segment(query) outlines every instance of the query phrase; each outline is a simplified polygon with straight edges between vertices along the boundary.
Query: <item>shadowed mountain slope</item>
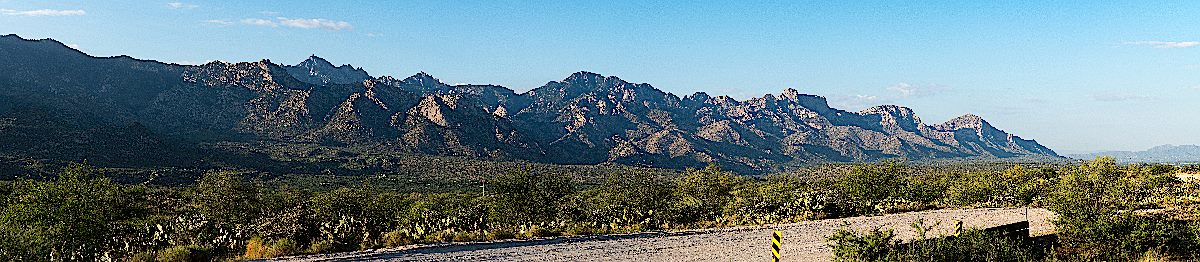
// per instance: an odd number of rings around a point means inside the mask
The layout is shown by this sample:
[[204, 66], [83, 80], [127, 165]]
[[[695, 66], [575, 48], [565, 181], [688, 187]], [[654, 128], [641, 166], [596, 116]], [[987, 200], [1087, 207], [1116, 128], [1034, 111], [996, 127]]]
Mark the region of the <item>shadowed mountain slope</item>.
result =
[[[88, 153], [136, 156], [127, 150], [153, 150], [169, 143], [198, 143], [266, 141], [371, 147], [397, 153], [466, 156], [494, 159], [517, 159], [560, 164], [614, 163], [671, 168], [697, 167], [713, 162], [735, 170], [766, 170], [784, 164], [840, 161], [871, 161], [890, 158], [927, 159], [979, 157], [998, 158], [1033, 156], [1058, 157], [1051, 149], [997, 129], [976, 115], [965, 115], [941, 124], [927, 124], [906, 107], [887, 105], [852, 113], [830, 107], [824, 97], [801, 94], [793, 89], [743, 101], [700, 93], [679, 97], [643, 83], [631, 83], [616, 77], [582, 71], [521, 94], [496, 85], [449, 85], [424, 72], [406, 78], [374, 77], [349, 65], [337, 66], [315, 55], [294, 66], [265, 61], [230, 63], [217, 61], [195, 66], [175, 65], [126, 57], [94, 58], [53, 40], [26, 40], [10, 34], [0, 38], [0, 94], [0, 138], [34, 144], [27, 147], [0, 147], [6, 153], [22, 155], [64, 148]], [[101, 144], [88, 148], [51, 139], [29, 139], [43, 129], [64, 130], [62, 136], [100, 138], [139, 145], [134, 147]]]

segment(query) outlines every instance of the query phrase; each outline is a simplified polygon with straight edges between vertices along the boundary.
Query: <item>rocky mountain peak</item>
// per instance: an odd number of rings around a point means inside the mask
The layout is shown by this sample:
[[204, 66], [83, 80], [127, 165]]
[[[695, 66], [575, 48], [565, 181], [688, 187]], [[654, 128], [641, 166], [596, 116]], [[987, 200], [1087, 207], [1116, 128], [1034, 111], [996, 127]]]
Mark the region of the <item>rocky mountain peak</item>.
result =
[[414, 75], [406, 78], [400, 81], [407, 85], [414, 85], [426, 87], [429, 86], [437, 86], [446, 85], [439, 80], [426, 72], [422, 71]]
[[773, 103], [777, 100], [775, 96], [772, 94], [767, 93], [761, 98], [767, 102], [772, 103]]
[[268, 139], [282, 143], [328, 143], [332, 146], [359, 145], [387, 145], [397, 152], [492, 157], [562, 164], [595, 164], [609, 162], [671, 168], [697, 167], [713, 162], [736, 170], [765, 170], [787, 163], [870, 161], [898, 157], [913, 159], [970, 157], [1057, 156], [1039, 143], [1002, 132], [975, 115], [966, 115], [935, 126], [923, 125], [908, 107], [880, 106], [854, 113], [831, 108], [824, 97], [803, 94], [793, 89], [740, 102], [728, 96], [698, 92], [682, 99], [646, 84], [632, 84], [619, 78], [583, 71], [520, 94], [504, 87], [487, 85], [448, 85], [424, 72], [402, 79], [385, 76], [373, 79], [360, 69], [335, 65], [315, 55], [294, 66], [280, 66], [269, 61], [228, 63], [217, 61], [197, 66], [171, 65], [158, 62], [90, 57], [52, 41], [14, 41], [10, 35], [0, 41], [0, 83], [21, 83], [0, 87], [0, 110], [7, 105], [28, 105], [84, 115], [99, 122], [138, 122], [158, 133], [183, 136], [202, 134], [218, 142], [227, 139]]
[[697, 92], [693, 94], [686, 96], [682, 99], [686, 106], [693, 106], [698, 105], [704, 103], [712, 97], [704, 92]]
[[314, 54], [308, 57], [307, 59], [296, 65], [297, 67], [314, 68], [334, 68], [335, 66], [330, 62], [323, 58], [317, 56]]
[[298, 80], [311, 84], [319, 85], [342, 84], [349, 84], [358, 83], [371, 78], [367, 72], [360, 68], [356, 68], [348, 64], [339, 66], [335, 66], [325, 59], [312, 54], [308, 58], [296, 65], [283, 67], [287, 72]]
[[597, 83], [602, 81], [606, 78], [604, 76], [597, 73], [590, 72], [586, 71], [580, 71], [575, 73], [574, 73], [562, 81], [566, 83]]
[[859, 114], [865, 116], [876, 115], [880, 117], [879, 121], [884, 126], [893, 126], [905, 130], [916, 132], [919, 130], [919, 126], [923, 125], [920, 120], [910, 108], [894, 105], [882, 105], [873, 107], [860, 111]]
[[795, 89], [791, 88], [787, 88], [781, 93], [780, 97], [784, 99], [794, 101], [798, 100], [798, 99], [801, 94]]
[[881, 105], [865, 109], [861, 111], [860, 110], [860, 114], [867, 115], [872, 114], [887, 115], [891, 116], [909, 118], [915, 115], [913, 111], [909, 108], [901, 106], [895, 105]]
[[785, 90], [782, 96], [787, 100], [797, 104], [809, 110], [823, 114], [829, 114], [837, 111], [830, 107], [826, 98], [821, 96], [804, 94], [800, 94], [796, 90], [788, 88], [790, 89]]
[[983, 118], [973, 114], [966, 114], [950, 120], [937, 126], [943, 130], [973, 129], [981, 130], [986, 127], [990, 127], [992, 126], [983, 119]]

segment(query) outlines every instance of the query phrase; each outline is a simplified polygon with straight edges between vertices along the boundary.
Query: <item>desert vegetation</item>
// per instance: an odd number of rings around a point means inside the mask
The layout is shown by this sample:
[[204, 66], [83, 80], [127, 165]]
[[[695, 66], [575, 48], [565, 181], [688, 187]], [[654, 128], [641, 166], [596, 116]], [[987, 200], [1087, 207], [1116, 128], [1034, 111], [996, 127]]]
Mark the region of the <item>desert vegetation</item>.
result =
[[839, 258], [850, 260], [1041, 260], [1045, 259], [1122, 260], [1144, 257], [1194, 258], [1200, 243], [1200, 225], [1193, 222], [1200, 184], [1178, 180], [1173, 174], [1195, 168], [1160, 165], [1118, 165], [1110, 159], [1097, 160], [1063, 167], [1021, 165], [996, 171], [907, 166], [897, 162], [845, 166], [838, 175], [803, 176], [793, 175], [741, 176], [714, 166], [683, 171], [665, 179], [661, 174], [629, 169], [610, 172], [600, 182], [583, 183], [571, 175], [515, 169], [494, 171], [482, 186], [432, 192], [407, 192], [375, 187], [368, 183], [332, 188], [270, 182], [234, 171], [208, 171], [191, 185], [167, 186], [117, 183], [95, 168], [75, 164], [52, 176], [1, 182], [2, 210], [0, 214], [0, 260], [89, 260], [178, 261], [237, 260], [435, 243], [739, 226], [901, 212], [934, 208], [1022, 206], [1045, 207], [1059, 214], [1057, 239], [1035, 243], [1013, 242], [979, 231], [967, 230], [953, 238], [930, 237], [903, 243], [894, 240], [884, 229], [874, 232], [838, 232], [830, 242]]
[[1181, 180], [1175, 175], [1196, 170], [1196, 166], [1144, 165], [1119, 166], [1112, 158], [1099, 158], [1082, 164], [1032, 172], [1015, 168], [994, 179], [965, 179], [947, 188], [945, 199], [955, 204], [1010, 205], [1024, 205], [1044, 207], [1057, 214], [1053, 222], [1057, 230], [1056, 234], [1028, 240], [1017, 239], [979, 230], [968, 229], [954, 236], [942, 238], [926, 238], [923, 233], [917, 240], [906, 242], [896, 241], [891, 230], [879, 229], [864, 232], [840, 231], [828, 238], [836, 256], [841, 261], [1164, 261], [1192, 261], [1200, 259], [1200, 221], [1195, 220], [1200, 211], [1197, 204], [1200, 196], [1200, 184], [1193, 180]]

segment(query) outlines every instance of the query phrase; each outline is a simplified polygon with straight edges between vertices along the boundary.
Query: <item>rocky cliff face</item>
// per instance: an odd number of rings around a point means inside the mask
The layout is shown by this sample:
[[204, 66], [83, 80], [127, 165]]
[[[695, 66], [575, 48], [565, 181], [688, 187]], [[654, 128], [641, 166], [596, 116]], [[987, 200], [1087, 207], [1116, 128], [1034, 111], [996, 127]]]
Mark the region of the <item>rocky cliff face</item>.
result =
[[[1058, 156], [1048, 148], [997, 129], [976, 115], [965, 115], [942, 124], [927, 125], [908, 108], [888, 104], [853, 113], [830, 107], [823, 97], [802, 94], [792, 89], [743, 101], [698, 92], [681, 98], [648, 85], [631, 83], [617, 77], [581, 72], [523, 93], [495, 85], [448, 85], [423, 72], [403, 79], [375, 77], [349, 65], [336, 66], [314, 55], [296, 65], [281, 65], [268, 61], [233, 63], [213, 62], [195, 67], [124, 58], [93, 58], [52, 40], [27, 40], [12, 35], [0, 37], [0, 78], [0, 116], [27, 118], [24, 110], [35, 108], [71, 121], [73, 126], [106, 126], [127, 127], [136, 123], [137, 130], [190, 141], [248, 141], [263, 140], [340, 145], [369, 145], [402, 153], [458, 155], [569, 164], [617, 163], [674, 168], [697, 166], [712, 162], [734, 169], [763, 170], [786, 163], [834, 161], [867, 161], [891, 158], [923, 159], [969, 157]], [[15, 136], [13, 130], [0, 128], [0, 135]]]

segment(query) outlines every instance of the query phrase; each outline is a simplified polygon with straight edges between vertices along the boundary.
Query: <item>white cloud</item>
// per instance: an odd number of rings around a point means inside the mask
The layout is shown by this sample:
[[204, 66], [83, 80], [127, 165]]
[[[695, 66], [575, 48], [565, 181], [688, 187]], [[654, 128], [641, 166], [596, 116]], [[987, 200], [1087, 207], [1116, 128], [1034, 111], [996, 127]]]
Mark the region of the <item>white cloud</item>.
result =
[[284, 26], [297, 28], [310, 29], [322, 29], [339, 31], [337, 30], [352, 30], [353, 28], [351, 24], [344, 21], [338, 21], [318, 18], [316, 19], [291, 19], [283, 17], [277, 17], [279, 24]]
[[77, 44], [73, 43], [64, 44], [72, 49], [81, 50], [81, 46]]
[[852, 111], [858, 111], [883, 104], [887, 104], [893, 102], [889, 99], [888, 99], [873, 95], [864, 95], [860, 94], [858, 95], [850, 95], [848, 96], [844, 95], [827, 97], [831, 107]]
[[898, 98], [917, 97], [936, 95], [949, 89], [947, 87], [939, 85], [931, 85], [919, 86], [906, 83], [899, 83], [897, 84], [886, 88], [887, 90], [895, 92]]
[[221, 20], [216, 19], [212, 20], [206, 20], [202, 22], [204, 23], [213, 25], [226, 26], [234, 24], [234, 22], [226, 20]]
[[252, 18], [248, 18], [246, 19], [242, 19], [240, 22], [243, 24], [249, 25], [264, 26], [276, 27], [279, 25], [273, 21], [265, 19]]
[[366, 33], [366, 36], [371, 37], [376, 37], [383, 36], [383, 34], [381, 33]]
[[0, 14], [12, 16], [79, 16], [86, 15], [86, 11], [82, 10], [60, 10], [50, 9], [28, 10], [24, 11], [8, 9], [0, 9]]
[[1137, 45], [1148, 45], [1157, 48], [1167, 49], [1174, 48], [1188, 48], [1193, 47], [1200, 46], [1200, 41], [1137, 41], [1133, 42], [1129, 42], [1126, 44]]
[[1093, 94], [1091, 97], [1093, 100], [1103, 102], [1118, 102], [1141, 101], [1150, 100], [1154, 98], [1145, 95], [1126, 93], [1107, 93], [1105, 94]]
[[903, 97], [911, 96], [917, 92], [916, 87], [906, 83], [900, 83], [887, 88], [889, 90], [897, 92]]
[[[293, 19], [282, 17], [278, 17], [274, 20], [257, 18], [248, 18], [240, 20], [240, 24], [260, 26], [279, 27], [281, 26], [286, 27], [306, 29], [323, 29], [336, 31], [345, 30], [353, 30], [353, 26], [349, 22], [317, 18], [318, 19]], [[226, 25], [225, 20], [208, 20], [207, 23]]]
[[168, 8], [173, 9], [193, 9], [199, 7], [198, 5], [192, 4], [188, 4], [180, 2], [169, 2], [171, 3], [167, 3]]

